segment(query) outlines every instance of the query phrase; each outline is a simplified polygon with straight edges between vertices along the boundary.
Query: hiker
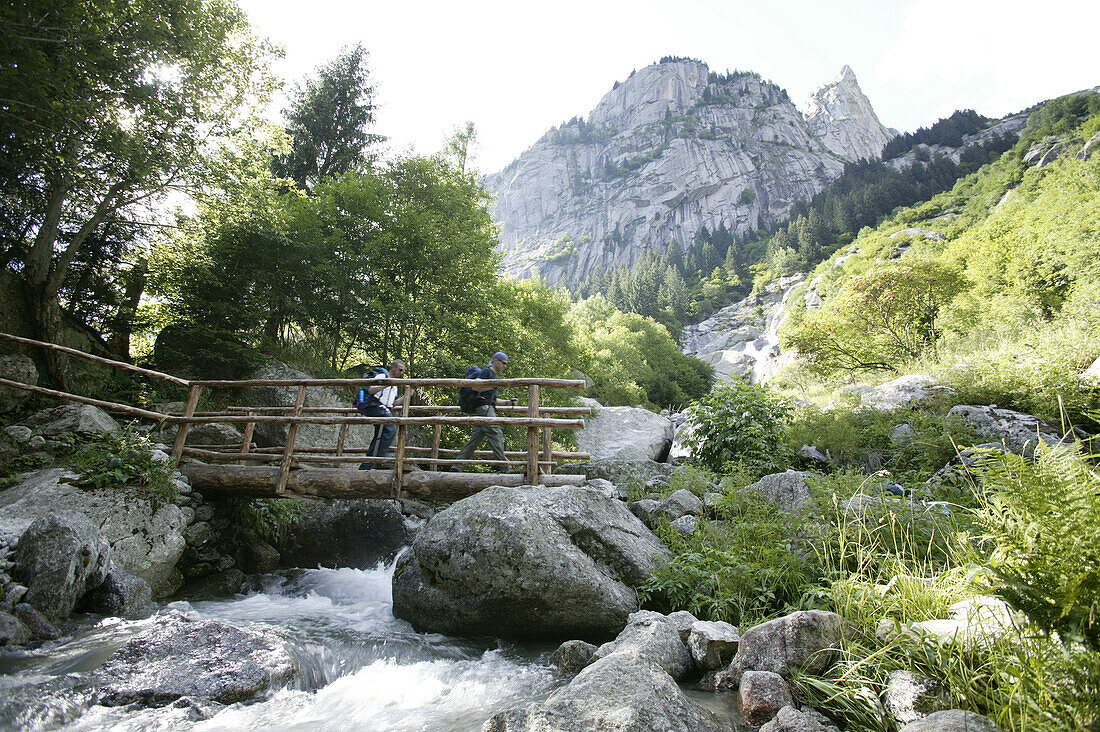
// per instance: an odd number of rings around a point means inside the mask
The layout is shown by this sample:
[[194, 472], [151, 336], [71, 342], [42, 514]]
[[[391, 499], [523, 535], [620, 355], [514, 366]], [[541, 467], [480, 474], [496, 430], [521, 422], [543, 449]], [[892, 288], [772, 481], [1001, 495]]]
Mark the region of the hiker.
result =
[[[470, 440], [462, 447], [457, 457], [460, 460], [470, 459], [483, 442], [487, 440], [496, 461], [508, 461], [505, 454], [502, 428], [497, 425], [475, 425]], [[487, 417], [496, 417], [497, 389], [488, 384], [481, 386], [471, 386], [472, 392], [468, 407], [463, 410], [476, 416]], [[488, 367], [481, 370], [475, 378], [485, 380], [497, 379], [499, 374], [508, 366], [508, 356], [502, 352], [495, 352], [492, 357]], [[517, 399], [513, 398], [509, 400], [512, 405], [517, 404]], [[465, 469], [463, 465], [458, 465], [457, 470]]]
[[[379, 417], [394, 417], [392, 410], [397, 396], [398, 387], [394, 385], [368, 386], [365, 390], [365, 398], [356, 405], [359, 411], [366, 416]], [[380, 424], [374, 426], [374, 434], [368, 450], [368, 457], [386, 457], [398, 428], [393, 424]], [[374, 379], [395, 379], [402, 378], [406, 369], [405, 362], [396, 358], [391, 364], [387, 372], [375, 373]], [[372, 463], [360, 463], [359, 469], [363, 470], [372, 468]]]

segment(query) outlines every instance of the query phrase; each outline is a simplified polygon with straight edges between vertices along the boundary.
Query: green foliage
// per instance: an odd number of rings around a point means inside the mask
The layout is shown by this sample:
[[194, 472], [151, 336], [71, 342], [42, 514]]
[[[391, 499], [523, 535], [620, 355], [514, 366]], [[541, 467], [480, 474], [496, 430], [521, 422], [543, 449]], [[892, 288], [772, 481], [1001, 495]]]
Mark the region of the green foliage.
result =
[[287, 530], [297, 523], [303, 510], [302, 502], [294, 499], [263, 498], [238, 501], [233, 511], [234, 523], [251, 529], [268, 543], [279, 544], [285, 536]]
[[1082, 642], [1093, 652], [1100, 652], [1100, 479], [1095, 463], [1083, 454], [1080, 444], [1038, 447], [1033, 461], [1014, 454], [989, 454], [973, 468], [982, 502], [975, 514], [992, 546], [991, 566], [997, 577], [997, 593], [1042, 629], [1055, 634], [1069, 649]]
[[114, 432], [97, 436], [78, 449], [71, 461], [72, 469], [81, 474], [72, 482], [87, 490], [129, 486], [144, 489], [161, 501], [169, 502], [176, 497], [176, 489], [171, 480], [171, 471], [167, 461], [154, 459], [152, 443], [148, 436], [137, 431], [131, 426], [125, 426]]
[[[857, 468], [872, 472], [884, 470], [889, 472], [893, 480], [909, 487], [915, 487], [956, 456], [957, 446], [969, 446], [983, 441], [963, 419], [949, 419], [933, 410], [918, 410], [886, 412], [853, 409], [853, 402], [832, 409], [822, 410], [811, 405], [799, 407], [791, 421], [788, 436], [789, 449], [795, 450], [807, 443], [823, 451], [834, 464], [844, 467]], [[912, 428], [903, 435], [895, 436], [895, 430], [903, 424]]]
[[713, 379], [713, 370], [709, 365], [681, 353], [666, 329], [652, 320], [638, 315], [619, 312], [601, 295], [574, 303], [566, 319], [574, 334], [580, 354], [580, 369], [596, 382], [595, 397], [607, 404], [644, 404], [667, 407], [682, 405], [700, 397], [707, 392]]
[[368, 82], [367, 53], [360, 43], [345, 50], [333, 61], [319, 68], [316, 78], [309, 78], [296, 90], [289, 108], [284, 111], [291, 143], [289, 151], [272, 159], [272, 170], [278, 176], [292, 179], [301, 189], [308, 190], [326, 178], [343, 174], [367, 164], [367, 146], [385, 139], [366, 131], [374, 119], [373, 88]]
[[755, 495], [730, 492], [718, 506], [718, 516], [723, 522], [703, 524], [691, 538], [685, 538], [669, 526], [659, 527], [657, 533], [672, 551], [672, 559], [639, 589], [643, 601], [670, 609], [685, 609], [700, 618], [730, 622], [744, 627], [785, 612], [798, 602], [804, 584], [810, 579], [805, 562], [791, 547], [793, 528], [788, 519], [774, 510], [773, 504]]
[[694, 455], [703, 465], [713, 470], [722, 470], [728, 462], [737, 462], [749, 466], [760, 475], [783, 470], [788, 466], [790, 454], [784, 449], [787, 425], [790, 417], [789, 407], [764, 387], [739, 379], [722, 384], [692, 405], [690, 409], [696, 428], [688, 440]]
[[937, 318], [941, 310], [968, 285], [957, 269], [937, 261], [926, 260], [883, 264], [853, 278], [817, 312], [809, 316], [787, 338], [788, 344], [798, 350], [814, 370], [825, 373], [841, 370], [896, 370], [928, 349], [934, 349], [937, 337]]

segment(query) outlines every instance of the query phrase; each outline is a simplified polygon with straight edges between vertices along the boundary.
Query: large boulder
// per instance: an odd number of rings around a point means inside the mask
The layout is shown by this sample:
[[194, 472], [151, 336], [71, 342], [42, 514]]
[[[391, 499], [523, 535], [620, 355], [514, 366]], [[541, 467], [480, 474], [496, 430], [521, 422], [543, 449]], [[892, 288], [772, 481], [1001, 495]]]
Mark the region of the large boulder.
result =
[[393, 578], [393, 613], [421, 630], [458, 635], [488, 635], [529, 639], [556, 640], [580, 639], [604, 641], [618, 633], [639, 604], [633, 587], [648, 578], [669, 553], [662, 543], [620, 502], [591, 489], [566, 487], [490, 488], [458, 502], [431, 518], [399, 561]]
[[952, 408], [948, 413], [948, 418], [957, 417], [962, 419], [978, 433], [1001, 441], [1013, 452], [1030, 454], [1039, 440], [1050, 445], [1061, 443], [1063, 437], [1061, 430], [1034, 416], [1012, 410], [989, 406], [959, 405]]
[[738, 650], [729, 667], [717, 675], [715, 683], [718, 688], [730, 688], [738, 686], [745, 671], [767, 671], [789, 678], [794, 671], [818, 676], [832, 665], [836, 648], [841, 639], [841, 619], [835, 613], [817, 610], [795, 611], [788, 615], [750, 628], [741, 638]]
[[588, 418], [585, 423], [585, 429], [577, 432], [578, 449], [591, 454], [593, 460], [614, 460], [627, 461], [650, 460], [661, 462], [667, 460], [673, 437], [673, 425], [670, 419], [641, 408], [629, 407], [605, 407], [598, 410], [595, 416]]
[[482, 732], [589, 732], [593, 730], [614, 730], [618, 732], [691, 732], [732, 731], [732, 726], [688, 699], [675, 682], [664, 670], [649, 661], [633, 659], [626, 654], [614, 654], [591, 664], [575, 677], [571, 683], [555, 692], [543, 703], [531, 705], [527, 709], [498, 714], [485, 724]]
[[703, 671], [713, 670], [728, 665], [736, 653], [740, 639], [738, 628], [723, 621], [699, 621], [692, 623], [688, 639], [688, 646], [697, 667]]
[[33, 429], [36, 433], [46, 437], [53, 437], [64, 433], [93, 434], [113, 433], [119, 429], [118, 423], [105, 412], [97, 407], [86, 404], [66, 404], [38, 412], [22, 422]]
[[[38, 373], [33, 360], [23, 354], [0, 355], [0, 378], [33, 386], [37, 384]], [[29, 390], [6, 386], [0, 386], [0, 414], [10, 413], [18, 409], [29, 400], [33, 393]]]
[[176, 566], [186, 547], [183, 531], [188, 521], [178, 505], [161, 501], [146, 491], [134, 488], [107, 489], [86, 491], [68, 482], [77, 475], [60, 469], [49, 469], [26, 474], [22, 483], [0, 492], [0, 542], [13, 544], [35, 520], [54, 511], [75, 511], [88, 517], [110, 545], [113, 564], [148, 582], [154, 598], [169, 596], [182, 585], [183, 579]]
[[752, 492], [775, 504], [780, 511], [787, 512], [794, 512], [801, 511], [810, 507], [812, 503], [811, 491], [807, 480], [818, 476], [813, 473], [788, 470], [782, 473], [770, 474], [743, 489], [746, 492]]
[[940, 682], [906, 670], [895, 670], [889, 674], [886, 690], [883, 695], [883, 704], [898, 724], [903, 725], [923, 718], [934, 712], [952, 709], [956, 704], [948, 687]]
[[587, 463], [576, 463], [563, 465], [556, 472], [564, 474], [574, 474], [585, 475], [588, 480], [600, 479], [607, 480], [621, 489], [633, 484], [646, 486], [667, 485], [676, 469], [672, 464], [650, 460], [636, 461], [612, 460], [601, 460]]
[[845, 387], [844, 392], [857, 394], [860, 398], [860, 408], [888, 412], [911, 408], [931, 401], [941, 394], [951, 392], [950, 388], [940, 383], [928, 375], [907, 375], [876, 386], [864, 385]]
[[107, 659], [96, 675], [96, 685], [100, 687], [99, 703], [106, 706], [120, 706], [133, 703], [154, 707], [163, 706], [184, 697], [227, 704], [249, 700], [292, 680], [298, 673], [296, 662], [283, 642], [271, 634], [237, 628], [219, 621], [198, 620], [173, 612], [157, 618], [154, 626], [132, 637]]
[[302, 501], [302, 511], [297, 520], [285, 533], [277, 546], [283, 566], [313, 568], [320, 566], [368, 568], [393, 559], [409, 539], [403, 516], [392, 501], [371, 499], [336, 500], [330, 504], [313, 501]]
[[793, 698], [788, 684], [782, 677], [775, 673], [767, 671], [746, 671], [743, 675], [738, 689], [742, 719], [754, 726], [759, 726], [769, 721], [777, 715], [780, 709], [793, 704]]
[[110, 560], [110, 549], [97, 528], [84, 515], [70, 511], [59, 511], [42, 517], [33, 522], [23, 534], [16, 547], [13, 577], [23, 582], [28, 588], [23, 600], [54, 621], [66, 618], [71, 614], [76, 604], [86, 593], [100, 585], [106, 576]]
[[839, 732], [839, 729], [826, 717], [813, 709], [800, 710], [792, 705], [782, 707], [774, 718], [760, 728], [760, 732]]
[[973, 712], [956, 709], [942, 711], [938, 711], [922, 719], [908, 723], [899, 732], [1000, 732], [999, 726], [988, 718]]
[[128, 617], [138, 615], [149, 606], [152, 600], [152, 590], [145, 580], [129, 573], [119, 567], [112, 567], [100, 585], [85, 595], [78, 606], [78, 610], [112, 616]]
[[[240, 402], [242, 406], [261, 407], [293, 407], [296, 402], [298, 388], [294, 386], [264, 386], [250, 388], [242, 392]], [[304, 448], [310, 446], [333, 448], [337, 443], [340, 426], [336, 425], [302, 424], [297, 432], [296, 446]], [[344, 408], [353, 406], [352, 396], [326, 387], [311, 387], [306, 389], [304, 407]], [[261, 380], [290, 380], [315, 378], [308, 374], [294, 369], [278, 361], [268, 361], [249, 375], [248, 379]], [[256, 425], [254, 436], [258, 444], [272, 446], [285, 444], [288, 428], [286, 424], [265, 423]], [[373, 426], [350, 427], [347, 431], [344, 444], [345, 448], [367, 448], [373, 437]]]
[[596, 660], [619, 654], [653, 663], [678, 681], [692, 670], [692, 655], [680, 637], [679, 630], [662, 614], [649, 611], [640, 611], [630, 615], [627, 625], [614, 640], [600, 646], [592, 656]]

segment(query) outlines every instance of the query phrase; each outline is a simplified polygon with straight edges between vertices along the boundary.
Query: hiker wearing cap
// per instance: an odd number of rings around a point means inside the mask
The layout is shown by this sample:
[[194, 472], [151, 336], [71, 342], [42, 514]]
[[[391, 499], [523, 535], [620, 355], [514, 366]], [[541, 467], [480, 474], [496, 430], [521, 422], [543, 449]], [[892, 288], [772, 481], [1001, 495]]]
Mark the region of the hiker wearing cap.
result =
[[[506, 461], [502, 428], [497, 425], [475, 425], [470, 440], [464, 445], [457, 456], [459, 460], [470, 459], [476, 450], [487, 440], [495, 460]], [[484, 417], [496, 417], [497, 389], [488, 384], [481, 386], [470, 386], [474, 393], [471, 402], [472, 410], [468, 413]], [[496, 352], [492, 356], [488, 367], [484, 368], [475, 378], [488, 381], [499, 378], [498, 375], [508, 366], [508, 356], [502, 352]], [[514, 405], [518, 401], [514, 398], [509, 400]]]

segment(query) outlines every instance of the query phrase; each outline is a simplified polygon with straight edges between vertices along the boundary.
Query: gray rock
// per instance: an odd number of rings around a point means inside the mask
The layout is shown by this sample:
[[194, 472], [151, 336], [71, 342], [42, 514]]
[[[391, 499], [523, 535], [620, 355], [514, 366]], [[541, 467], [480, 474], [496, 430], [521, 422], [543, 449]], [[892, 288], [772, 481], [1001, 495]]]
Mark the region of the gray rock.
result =
[[[268, 386], [251, 388], [244, 391], [240, 401], [241, 406], [263, 407], [267, 406], [294, 407], [297, 396], [297, 386]], [[296, 438], [296, 446], [303, 449], [310, 446], [331, 447], [336, 444], [340, 427], [336, 425], [301, 425]], [[325, 387], [309, 387], [306, 391], [304, 407], [349, 407], [352, 399], [351, 390], [347, 394]], [[278, 361], [268, 361], [248, 377], [257, 380], [278, 380], [311, 379], [310, 375], [296, 370]], [[260, 446], [272, 446], [286, 444], [287, 425], [269, 424], [257, 424], [253, 437]], [[373, 438], [373, 428], [369, 426], [349, 427], [345, 436], [345, 448], [367, 448]]]
[[687, 611], [681, 610], [669, 614], [665, 619], [677, 629], [682, 642], [687, 644], [693, 626], [698, 620], [694, 615]]
[[909, 227], [900, 230], [890, 235], [889, 239], [894, 239], [902, 237], [909, 238], [913, 238], [920, 237], [932, 241], [945, 241], [946, 237], [942, 234], [934, 230], [923, 227]]
[[16, 616], [0, 610], [0, 647], [9, 646], [25, 645], [33, 640], [33, 636], [29, 628]]
[[57, 640], [61, 635], [60, 631], [41, 613], [34, 607], [24, 601], [14, 605], [13, 613], [30, 631], [36, 640]]
[[936, 381], [931, 375], [906, 375], [880, 385], [861, 388], [858, 392], [860, 396], [860, 408], [888, 412], [911, 408], [927, 403], [942, 394], [950, 392], [949, 388]]
[[778, 674], [766, 671], [745, 671], [739, 685], [739, 698], [743, 720], [754, 726], [760, 726], [775, 717], [780, 709], [793, 703], [793, 698], [787, 682]]
[[118, 423], [105, 412], [97, 407], [86, 404], [65, 404], [60, 406], [38, 412], [26, 420], [24, 424], [32, 428], [40, 436], [51, 437], [65, 433], [94, 434], [112, 433], [119, 429]]
[[883, 704], [900, 726], [923, 718], [934, 712], [952, 709], [955, 704], [949, 689], [939, 682], [906, 670], [898, 670], [890, 673], [883, 697]]
[[632, 407], [604, 407], [593, 417], [588, 418], [585, 423], [585, 429], [577, 432], [578, 449], [591, 454], [593, 460], [631, 461], [650, 460], [661, 462], [667, 459], [673, 436], [672, 424], [669, 419], [643, 409]]
[[[24, 355], [18, 354], [10, 355], [0, 355], [0, 378], [29, 385], [37, 385], [38, 373], [33, 360]], [[0, 414], [5, 414], [15, 411], [24, 405], [33, 395], [32, 391], [16, 387], [0, 386]]]
[[56, 510], [76, 511], [88, 517], [99, 529], [110, 546], [113, 564], [145, 580], [152, 588], [154, 599], [168, 596], [182, 585], [182, 576], [175, 567], [186, 546], [181, 532], [187, 523], [179, 506], [160, 501], [146, 491], [130, 488], [86, 491], [67, 482], [77, 475], [60, 469], [50, 469], [26, 474], [21, 484], [0, 492], [0, 539], [13, 544], [35, 520]]
[[112, 566], [102, 584], [86, 595], [78, 606], [81, 611], [121, 617], [130, 617], [138, 615], [152, 603], [152, 589], [145, 580], [129, 573], [117, 566]]
[[692, 668], [692, 658], [688, 648], [680, 638], [679, 631], [663, 614], [649, 611], [641, 611], [631, 614], [627, 625], [616, 639], [600, 646], [593, 655], [594, 660], [606, 658], [612, 655], [619, 654], [635, 659], [640, 659], [653, 663], [677, 680], [683, 678]]
[[30, 441], [34, 435], [30, 428], [22, 425], [12, 425], [5, 427], [4, 431], [15, 444], [24, 444]]
[[236, 628], [220, 621], [192, 620], [175, 612], [157, 618], [156, 625], [132, 637], [110, 656], [96, 674], [96, 682], [101, 688], [99, 703], [109, 707], [137, 703], [146, 706], [163, 706], [183, 697], [214, 701], [224, 704], [246, 701], [292, 680], [298, 673], [295, 661], [283, 643], [271, 634]]
[[813, 473], [788, 470], [782, 473], [778, 473], [765, 476], [755, 483], [749, 485], [743, 490], [753, 492], [774, 503], [782, 512], [796, 512], [808, 508], [812, 505], [812, 498], [810, 488], [807, 482], [809, 478], [818, 477]]
[[686, 538], [693, 536], [698, 526], [699, 520], [693, 515], [682, 515], [672, 522], [672, 527], [682, 536]]
[[59, 511], [42, 517], [30, 525], [17, 544], [13, 575], [28, 587], [24, 600], [53, 620], [68, 618], [82, 596], [99, 585], [105, 577], [110, 559], [110, 548], [97, 529], [84, 515], [71, 511]]
[[999, 728], [993, 721], [988, 718], [973, 712], [956, 709], [936, 712], [922, 719], [906, 724], [899, 732], [1000, 732]]
[[189, 600], [200, 601], [228, 597], [240, 592], [247, 578], [243, 572], [237, 569], [230, 568], [203, 576], [197, 580], [188, 584], [185, 589], [185, 595]]
[[680, 489], [660, 501], [657, 512], [670, 521], [674, 521], [679, 518], [686, 515], [700, 516], [705, 512], [705, 507], [701, 499], [691, 492], [685, 489]]
[[594, 644], [579, 640], [571, 640], [563, 643], [553, 653], [550, 658], [550, 663], [564, 673], [573, 674], [578, 673], [590, 663], [597, 648]]
[[590, 732], [594, 730], [614, 730], [620, 732], [730, 732], [731, 727], [709, 711], [703, 709], [688, 699], [669, 675], [652, 663], [631, 659], [628, 655], [616, 654], [590, 664], [567, 685], [557, 690], [544, 703], [531, 705], [525, 709], [496, 715], [485, 724], [482, 732]]
[[11, 677], [15, 683], [11, 685], [6, 684], [0, 696], [0, 730], [39, 730], [56, 729], [73, 724], [94, 702], [94, 690], [89, 687], [75, 674], [65, 674], [42, 682], [42, 677]]
[[841, 640], [841, 618], [834, 613], [816, 610], [794, 612], [788, 615], [753, 627], [742, 635], [736, 655], [728, 668], [717, 675], [715, 682], [717, 688], [732, 688], [738, 686], [745, 671], [769, 671], [787, 678], [795, 671], [815, 675], [821, 674], [831, 666], [835, 657], [835, 649]]
[[649, 528], [653, 528], [658, 524], [661, 517], [658, 511], [660, 505], [658, 501], [653, 499], [643, 499], [629, 503], [629, 510]]
[[[1089, 382], [1093, 384], [1100, 384], [1100, 356], [1081, 374], [1080, 379], [1083, 381]], [[1100, 140], [1100, 133], [1096, 133], [1098, 134], [1092, 139], [1096, 140]]]
[[614, 485], [611, 481], [601, 478], [592, 478], [585, 481], [585, 486], [592, 489], [597, 490], [607, 497], [621, 500], [626, 497], [619, 488]]
[[500, 637], [603, 640], [618, 633], [639, 605], [632, 586], [644, 581], [668, 555], [667, 548], [620, 503], [590, 489], [542, 487], [516, 489], [493, 487], [460, 501], [434, 516], [419, 532], [409, 552], [400, 558], [393, 580], [393, 613], [421, 630], [460, 635], [491, 635]]
[[826, 717], [815, 710], [800, 711], [791, 704], [780, 709], [775, 718], [765, 724], [760, 728], [760, 732], [839, 732], [838, 728]]
[[691, 628], [688, 640], [688, 646], [697, 668], [704, 672], [720, 668], [729, 664], [737, 651], [740, 639], [739, 631], [734, 625], [721, 621], [696, 621]]
[[602, 478], [608, 480], [622, 490], [632, 484], [648, 484], [655, 480], [667, 482], [674, 472], [675, 467], [667, 463], [661, 463], [650, 460], [636, 461], [610, 460], [601, 460], [594, 462], [562, 465], [556, 472], [564, 474], [576, 474], [585, 475], [586, 479]]
[[909, 628], [912, 632], [937, 638], [944, 643], [958, 643], [969, 649], [987, 647], [997, 639], [1011, 632], [1025, 621], [1021, 618], [1016, 616], [1003, 600], [991, 596], [977, 596], [950, 605], [951, 617], [944, 619], [936, 619], [912, 623]]
[[890, 436], [891, 441], [896, 444], [902, 445], [911, 443], [915, 437], [916, 433], [912, 425], [906, 423], [895, 425], [892, 430]]
[[1063, 437], [1058, 429], [1037, 417], [1012, 410], [989, 406], [957, 405], [948, 412], [948, 418], [958, 417], [964, 420], [978, 433], [1004, 442], [1010, 451], [1031, 455], [1038, 440], [1050, 445], [1061, 443]]
[[320, 566], [370, 568], [383, 561], [390, 562], [409, 541], [403, 517], [394, 501], [371, 499], [347, 499], [324, 503], [317, 501], [302, 501], [302, 511], [295, 523], [288, 528], [277, 545], [282, 566], [313, 568]]
[[814, 446], [808, 445], [803, 445], [798, 452], [801, 458], [822, 464], [828, 464], [828, 460], [827, 456]]

